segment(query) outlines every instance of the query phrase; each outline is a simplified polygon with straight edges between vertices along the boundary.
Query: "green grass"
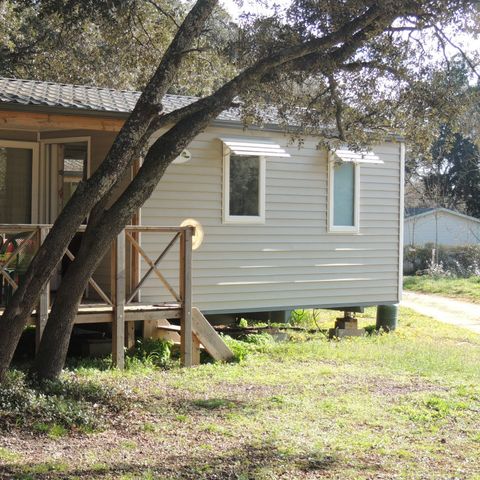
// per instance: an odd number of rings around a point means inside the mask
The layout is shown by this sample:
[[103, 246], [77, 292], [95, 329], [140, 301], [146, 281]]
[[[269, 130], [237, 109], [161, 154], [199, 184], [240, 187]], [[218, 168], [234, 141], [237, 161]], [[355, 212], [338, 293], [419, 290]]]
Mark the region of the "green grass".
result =
[[[331, 342], [322, 334], [295, 334], [291, 341], [283, 343], [267, 343], [260, 349], [248, 352], [243, 361], [231, 364], [206, 364], [192, 369], [138, 370], [136, 374], [88, 368], [77, 370], [78, 381], [123, 391], [129, 399], [129, 407], [111, 420], [102, 431], [89, 434], [69, 433], [58, 436], [19, 434], [14, 430], [0, 436], [0, 445], [8, 439], [8, 448], [0, 456], [0, 478], [4, 478], [161, 479], [305, 479], [332, 478], [349, 480], [383, 478], [428, 479], [449, 478], [478, 479], [478, 457], [480, 450], [480, 336], [431, 320], [402, 308], [399, 329], [394, 333]], [[313, 320], [311, 312], [306, 312], [306, 321], [321, 328], [331, 326], [335, 312], [324, 312]], [[362, 326], [374, 324], [374, 310], [359, 315]]]
[[476, 276], [468, 278], [434, 278], [427, 276], [408, 276], [404, 278], [403, 286], [405, 290], [415, 291], [416, 292], [436, 294], [451, 297], [464, 299], [478, 303], [480, 303], [480, 277]]

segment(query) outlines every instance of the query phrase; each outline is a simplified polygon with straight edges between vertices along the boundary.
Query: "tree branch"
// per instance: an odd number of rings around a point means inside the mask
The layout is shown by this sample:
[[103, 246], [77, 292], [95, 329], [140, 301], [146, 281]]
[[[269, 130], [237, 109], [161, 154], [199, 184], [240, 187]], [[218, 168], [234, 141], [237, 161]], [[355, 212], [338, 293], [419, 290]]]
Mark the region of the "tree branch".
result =
[[[198, 0], [185, 19], [163, 57], [156, 71], [137, 102], [136, 106], [123, 126], [105, 159], [92, 177], [97, 182], [103, 179], [102, 188], [97, 194], [98, 199], [93, 206], [86, 230], [92, 228], [101, 216], [107, 201], [111, 196], [123, 173], [143, 151], [150, 137], [149, 130], [150, 124], [157, 116], [163, 97], [175, 78], [185, 55], [184, 51], [190, 48], [217, 4], [219, 0]], [[116, 172], [112, 175], [111, 173], [106, 175], [106, 172]], [[133, 145], [135, 148], [125, 148]], [[105, 182], [105, 175], [109, 181]]]
[[400, 78], [407, 78], [404, 72], [389, 65], [379, 63], [372, 61], [355, 61], [353, 62], [345, 63], [337, 65], [341, 70], [352, 72], [361, 70], [366, 69], [378, 70], [384, 72], [388, 72]]
[[462, 48], [454, 43], [452, 41], [438, 26], [434, 25], [435, 32], [438, 39], [440, 40], [442, 44], [448, 43], [451, 47], [455, 49], [459, 52], [463, 59], [477, 77], [480, 80], [480, 74], [477, 70], [478, 65], [475, 65]]
[[304, 68], [312, 54], [320, 50], [330, 49], [343, 39], [345, 43], [340, 47], [322, 54], [315, 54], [316, 61], [334, 60], [339, 61], [349, 55], [368, 39], [370, 34], [378, 28], [377, 21], [387, 22], [392, 20], [393, 14], [384, 14], [376, 5], [362, 15], [336, 31], [304, 44], [286, 48], [271, 56], [261, 59], [228, 82], [213, 94], [197, 101], [177, 112], [164, 116], [161, 121], [173, 120], [175, 115], [179, 115], [180, 120], [152, 145], [145, 157], [142, 167], [126, 189], [109, 210], [105, 212], [99, 223], [99, 228], [117, 222], [120, 217], [127, 221], [133, 210], [139, 208], [151, 194], [169, 164], [212, 119], [216, 117], [233, 102], [234, 97], [245, 87], [267, 75], [275, 68], [292, 70], [299, 67]]
[[335, 107], [335, 119], [337, 128], [339, 135], [339, 139], [342, 141], [346, 141], [345, 133], [343, 125], [343, 105], [340, 98], [338, 94], [338, 85], [335, 78], [333, 74], [328, 75], [328, 80], [330, 88], [331, 97], [334, 103]]

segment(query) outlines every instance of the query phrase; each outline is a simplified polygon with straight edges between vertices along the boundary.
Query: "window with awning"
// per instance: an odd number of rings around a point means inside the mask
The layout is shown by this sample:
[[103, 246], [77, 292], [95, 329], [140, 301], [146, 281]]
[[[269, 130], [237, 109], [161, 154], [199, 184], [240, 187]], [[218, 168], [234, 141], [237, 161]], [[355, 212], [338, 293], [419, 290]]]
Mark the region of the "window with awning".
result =
[[276, 142], [270, 139], [251, 137], [221, 137], [224, 147], [224, 160], [223, 164], [224, 174], [223, 197], [223, 223], [263, 223], [265, 219], [265, 183], [266, 159], [270, 157], [282, 157], [287, 158], [291, 155]]
[[361, 165], [375, 164], [384, 164], [378, 155], [371, 151], [355, 151], [344, 148], [334, 150], [329, 152], [328, 173], [328, 201], [329, 205], [328, 210], [328, 231], [336, 233], [358, 233], [360, 226], [360, 169]]

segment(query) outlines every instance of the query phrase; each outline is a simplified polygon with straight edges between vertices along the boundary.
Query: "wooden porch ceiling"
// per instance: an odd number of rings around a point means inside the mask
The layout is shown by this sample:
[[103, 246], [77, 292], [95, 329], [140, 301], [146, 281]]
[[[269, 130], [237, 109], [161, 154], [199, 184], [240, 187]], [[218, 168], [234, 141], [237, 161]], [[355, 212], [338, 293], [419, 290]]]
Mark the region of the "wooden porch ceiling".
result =
[[118, 132], [124, 124], [125, 119], [98, 115], [78, 115], [74, 114], [70, 115], [41, 112], [33, 112], [9, 110], [0, 110], [0, 129], [11, 130], [43, 131], [66, 130], [93, 130], [113, 132]]

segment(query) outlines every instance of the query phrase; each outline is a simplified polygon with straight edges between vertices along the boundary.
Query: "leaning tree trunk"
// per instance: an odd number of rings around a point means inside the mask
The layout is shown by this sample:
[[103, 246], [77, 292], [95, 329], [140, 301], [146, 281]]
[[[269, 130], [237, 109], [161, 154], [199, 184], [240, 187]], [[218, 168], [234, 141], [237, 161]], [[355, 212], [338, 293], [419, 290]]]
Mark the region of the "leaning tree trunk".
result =
[[[45, 328], [34, 365], [34, 370], [41, 379], [52, 379], [57, 377], [63, 368], [75, 319], [83, 293], [91, 276], [97, 267], [108, 248], [112, 235], [115, 236], [113, 231], [99, 237], [92, 231], [88, 238], [84, 238], [79, 251], [74, 261], [70, 264], [57, 292], [55, 300]], [[121, 227], [114, 232], [121, 231]]]
[[[123, 171], [122, 163], [105, 168], [109, 173], [108, 178], [99, 174], [95, 174], [86, 182], [82, 182], [58, 218], [44, 242], [31, 262], [22, 282], [13, 295], [0, 319], [0, 383], [4, 380], [7, 371], [19, 340], [31, 312], [34, 308], [43, 287], [48, 280], [63, 257], [69, 244], [82, 222], [96, 203], [105, 196], [108, 192], [118, 181]], [[129, 163], [128, 155], [124, 155], [125, 160]]]
[[65, 214], [61, 216], [32, 261], [26, 273], [22, 282], [9, 302], [4, 313], [0, 319], [0, 383], [4, 378], [23, 330], [30, 314], [38, 300], [39, 295], [43, 287], [62, 258], [68, 245], [87, 213], [88, 203], [81, 201], [84, 185], [80, 185], [77, 197], [78, 202], [72, 202], [73, 209], [69, 209]]
[[[132, 216], [150, 196], [170, 163], [190, 142], [224, 107], [217, 104], [214, 108], [199, 113], [179, 123], [155, 142], [145, 158], [144, 162], [136, 176], [113, 206], [98, 219], [93, 227], [85, 232], [80, 250], [75, 259], [68, 269], [59, 289], [44, 331], [35, 363], [34, 370], [38, 377], [51, 379], [57, 377], [63, 368], [75, 319], [82, 296], [90, 278], [93, 274], [108, 248]], [[230, 95], [223, 100], [228, 103], [232, 100]]]
[[16, 291], [0, 320], [0, 384], [4, 379], [17, 345], [30, 314], [38, 300], [41, 291], [65, 253], [69, 243], [84, 219], [98, 202], [110, 195], [123, 173], [135, 158], [140, 156], [150, 136], [152, 123], [156, 124], [157, 130], [163, 122], [167, 123], [171, 116], [165, 115], [159, 119], [158, 114], [162, 111], [161, 100], [175, 78], [186, 53], [198, 37], [219, 0], [198, 0], [185, 19], [162, 59], [158, 67], [112, 146], [104, 161], [90, 179], [81, 183], [61, 214], [31, 263], [22, 284]]
[[69, 244], [79, 227], [96, 203], [109, 194], [110, 190], [115, 187], [124, 171], [141, 150], [139, 146], [127, 148], [130, 144], [134, 130], [140, 142], [146, 143], [146, 134], [152, 115], [148, 115], [140, 121], [137, 117], [135, 124], [136, 128], [128, 127], [125, 132], [119, 134], [119, 142], [114, 144], [106, 160], [88, 180], [80, 183], [74, 194], [60, 214], [44, 242], [31, 262], [23, 279], [6, 308], [0, 319], [0, 383], [4, 380], [7, 371], [19, 340], [30, 314], [37, 302], [42, 289], [63, 257]]

